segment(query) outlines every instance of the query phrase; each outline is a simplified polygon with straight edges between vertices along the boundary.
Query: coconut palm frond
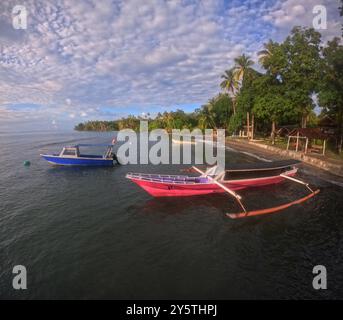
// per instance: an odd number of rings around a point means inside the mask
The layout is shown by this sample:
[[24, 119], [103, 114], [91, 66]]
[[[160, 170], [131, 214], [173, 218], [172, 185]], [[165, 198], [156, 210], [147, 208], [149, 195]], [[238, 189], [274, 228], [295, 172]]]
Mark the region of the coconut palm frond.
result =
[[236, 81], [242, 82], [245, 74], [251, 67], [254, 63], [250, 58], [251, 57], [244, 55], [246, 54], [242, 54], [242, 55], [234, 59], [235, 62], [234, 73]]

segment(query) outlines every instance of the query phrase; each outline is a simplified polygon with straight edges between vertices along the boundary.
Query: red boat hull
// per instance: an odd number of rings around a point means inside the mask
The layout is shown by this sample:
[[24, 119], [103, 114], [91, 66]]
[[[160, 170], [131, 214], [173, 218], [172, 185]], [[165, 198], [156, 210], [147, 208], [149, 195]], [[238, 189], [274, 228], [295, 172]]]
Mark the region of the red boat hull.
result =
[[[133, 177], [128, 178], [133, 181], [151, 195], [155, 197], [187, 196], [204, 195], [214, 193], [224, 193], [225, 191], [216, 184], [211, 182], [207, 183], [182, 184], [178, 184], [166, 182], [153, 181], [149, 181]], [[276, 176], [272, 176], [252, 179], [232, 180], [225, 182], [221, 181], [225, 186], [232, 190], [239, 190], [254, 187], [260, 187], [279, 183], [286, 179], [277, 174]], [[284, 172], [285, 175], [290, 176], [294, 176], [297, 171], [296, 167], [294, 169]]]

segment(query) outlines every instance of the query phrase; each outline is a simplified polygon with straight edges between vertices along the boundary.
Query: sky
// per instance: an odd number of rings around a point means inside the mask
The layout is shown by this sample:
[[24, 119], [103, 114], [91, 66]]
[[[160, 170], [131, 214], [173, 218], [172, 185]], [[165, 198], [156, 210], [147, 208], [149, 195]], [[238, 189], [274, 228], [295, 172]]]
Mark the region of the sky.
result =
[[[200, 106], [220, 91], [220, 77], [224, 70], [232, 67], [234, 58], [243, 53], [248, 54], [256, 63], [254, 67], [258, 68], [257, 53], [270, 38], [281, 42], [295, 25], [312, 26], [314, 16], [313, 9], [317, 4], [325, 6], [327, 13], [327, 29], [320, 31], [325, 42], [335, 36], [341, 36], [341, 21], [338, 10], [339, 0], [234, 0], [230, 1], [212, 0], [53, 0], [0, 0], [0, 129], [15, 123], [30, 127], [39, 125], [45, 128], [73, 127], [77, 123], [89, 120], [114, 120], [131, 114], [135, 115], [181, 109], [189, 112]], [[12, 9], [19, 4], [25, 7], [27, 14], [27, 29], [14, 29]]]

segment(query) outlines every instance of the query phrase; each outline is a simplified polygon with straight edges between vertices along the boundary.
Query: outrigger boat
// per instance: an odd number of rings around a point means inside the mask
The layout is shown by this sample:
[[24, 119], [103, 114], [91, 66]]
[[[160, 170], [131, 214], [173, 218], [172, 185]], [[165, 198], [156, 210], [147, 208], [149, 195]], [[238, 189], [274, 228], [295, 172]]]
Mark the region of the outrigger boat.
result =
[[[200, 176], [174, 175], [147, 174], [141, 173], [129, 173], [125, 176], [142, 188], [154, 197], [189, 196], [210, 194], [215, 193], [228, 193], [236, 199], [243, 211], [240, 213], [228, 213], [229, 218], [239, 218], [263, 214], [271, 213], [285, 209], [293, 205], [301, 203], [319, 193], [319, 189], [314, 191], [309, 187], [309, 184], [298, 179], [294, 178], [298, 170], [297, 165], [301, 162], [296, 160], [284, 160], [267, 163], [260, 163], [232, 165], [227, 169], [217, 174], [215, 166], [204, 172], [193, 165], [192, 169], [201, 174]], [[235, 191], [254, 187], [258, 187], [271, 185], [279, 183], [286, 179], [303, 185], [312, 193], [302, 198], [280, 206], [260, 210], [248, 211], [242, 204], [242, 197]]]
[[[115, 153], [113, 153], [113, 144], [108, 145], [106, 144], [79, 144], [77, 145], [64, 147], [59, 154], [41, 154], [41, 157], [48, 161], [50, 163], [55, 165], [78, 166], [113, 166], [115, 161], [119, 163]], [[103, 155], [85, 154], [80, 153], [80, 147], [106, 147], [106, 151]]]

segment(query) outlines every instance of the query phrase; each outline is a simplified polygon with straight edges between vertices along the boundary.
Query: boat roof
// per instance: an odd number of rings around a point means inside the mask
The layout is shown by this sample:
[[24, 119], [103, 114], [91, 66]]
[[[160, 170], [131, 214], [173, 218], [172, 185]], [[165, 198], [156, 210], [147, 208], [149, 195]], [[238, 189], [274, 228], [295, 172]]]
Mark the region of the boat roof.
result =
[[103, 147], [112, 147], [115, 145], [111, 144], [76, 144], [78, 145], [68, 146], [65, 147], [69, 148], [85, 147], [92, 147], [96, 146]]
[[112, 144], [79, 144], [77, 146], [85, 147], [96, 146], [107, 147], [111, 147], [114, 145]]
[[226, 166], [226, 171], [249, 171], [264, 170], [268, 170], [279, 169], [299, 164], [301, 161], [293, 159], [286, 159], [288, 160], [283, 160], [268, 162], [243, 163], [239, 163], [231, 164]]

